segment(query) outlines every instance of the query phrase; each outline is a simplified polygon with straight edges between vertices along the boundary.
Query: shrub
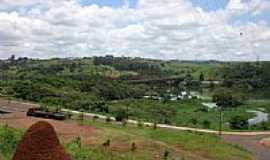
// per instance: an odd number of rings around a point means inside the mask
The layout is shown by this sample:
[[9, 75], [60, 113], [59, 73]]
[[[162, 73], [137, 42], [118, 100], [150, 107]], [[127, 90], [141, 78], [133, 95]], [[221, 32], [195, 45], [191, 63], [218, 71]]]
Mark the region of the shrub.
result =
[[0, 126], [0, 155], [3, 155], [0, 158], [7, 159], [11, 159], [11, 157], [16, 148], [18, 142], [21, 136], [21, 132], [18, 132], [10, 128], [6, 125], [7, 126]]
[[207, 129], [209, 129], [211, 125], [211, 122], [207, 120], [204, 120], [203, 123], [203, 127]]
[[122, 121], [122, 126], [126, 127], [125, 126], [127, 125], [127, 121], [125, 120]]
[[65, 115], [67, 119], [71, 119], [72, 118], [72, 114], [69, 110], [68, 113], [67, 111]]
[[218, 106], [220, 106], [224, 108], [232, 107], [236, 107], [240, 105], [245, 104], [243, 103], [249, 99], [244, 95], [245, 94], [235, 92], [231, 90], [224, 88], [218, 88], [214, 93], [213, 98], [213, 102], [216, 102]]
[[110, 116], [107, 116], [105, 120], [107, 122], [105, 123], [110, 123], [111, 121], [111, 120]]
[[144, 125], [142, 120], [138, 120], [137, 124], [138, 128], [143, 128]]
[[155, 121], [153, 124], [153, 129], [156, 130], [157, 128], [157, 123]]
[[193, 125], [196, 125], [198, 122], [198, 120], [194, 118], [193, 118], [190, 120]]
[[128, 118], [128, 116], [126, 112], [126, 110], [122, 109], [118, 109], [120, 110], [115, 111], [115, 117], [116, 121], [121, 122], [119, 121], [123, 121], [123, 120]]
[[168, 159], [170, 152], [167, 150], [165, 150], [163, 155], [163, 159], [166, 160]]
[[93, 122], [94, 122], [100, 117], [96, 115], [94, 116], [93, 117]]
[[107, 148], [109, 147], [111, 142], [109, 138], [108, 140], [103, 143], [103, 145], [106, 149]]
[[248, 129], [248, 119], [246, 117], [240, 116], [237, 116], [233, 117], [230, 121], [230, 127], [233, 129]]
[[81, 144], [81, 139], [82, 138], [78, 137], [74, 140], [74, 142], [80, 149], [82, 145]]
[[137, 148], [136, 143], [134, 141], [131, 145], [131, 151], [135, 151]]
[[84, 120], [84, 113], [82, 111], [80, 114], [79, 112], [78, 118], [81, 122], [82, 121]]

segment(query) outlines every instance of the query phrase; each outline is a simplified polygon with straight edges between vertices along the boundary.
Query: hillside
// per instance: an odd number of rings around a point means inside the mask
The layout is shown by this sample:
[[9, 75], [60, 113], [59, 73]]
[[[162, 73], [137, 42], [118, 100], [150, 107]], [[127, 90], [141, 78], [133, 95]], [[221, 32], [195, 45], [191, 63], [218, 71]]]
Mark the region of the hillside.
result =
[[[85, 119], [84, 121], [77, 121], [78, 125], [71, 121], [61, 122], [54, 122], [50, 121], [56, 128], [65, 147], [74, 160], [87, 160], [91, 159], [106, 160], [110, 159], [117, 160], [140, 160], [165, 159], [164, 155], [166, 151], [168, 155], [166, 159], [171, 160], [175, 159], [186, 160], [252, 160], [253, 158], [252, 154], [239, 147], [228, 144], [224, 142], [218, 137], [211, 135], [186, 132], [173, 131], [160, 129], [144, 128], [133, 126], [125, 126], [98, 121], [94, 122]], [[6, 126], [0, 126], [0, 155], [2, 160], [10, 160], [17, 144], [26, 128], [19, 127], [21, 130], [10, 128]], [[70, 126], [76, 125], [77, 133], [72, 136], [73, 132], [67, 135], [64, 130], [64, 126]], [[109, 146], [105, 147], [103, 145], [107, 140], [111, 140]], [[85, 128], [88, 126], [92, 128], [89, 133]], [[80, 133], [79, 129], [84, 132], [85, 133]], [[76, 116], [72, 118], [76, 120]], [[75, 138], [77, 134], [79, 138]]]
[[[219, 125], [218, 110], [214, 109], [210, 110], [201, 104], [206, 103], [211, 103], [213, 95], [217, 93], [226, 92], [226, 94], [232, 94], [233, 98], [232, 104], [224, 112], [224, 118], [223, 125], [225, 130], [231, 130], [230, 121], [237, 116], [246, 120], [256, 115], [245, 112], [248, 110], [256, 110], [262, 107], [268, 114], [270, 110], [268, 98], [270, 94], [268, 89], [270, 85], [269, 78], [268, 62], [255, 63], [233, 62], [229, 63], [213, 61], [179, 61], [175, 60], [167, 61], [150, 59], [106, 56], [106, 57], [51, 59], [44, 60], [23, 58], [12, 58], [0, 61], [0, 94], [6, 97], [31, 101], [39, 103], [44, 108], [48, 107], [52, 109], [66, 108], [79, 111], [90, 112], [119, 117], [123, 119], [130, 117], [138, 120], [192, 127], [218, 129]], [[202, 98], [187, 100], [177, 100], [180, 94], [194, 92]], [[248, 128], [245, 126], [240, 129], [264, 130], [269, 128], [269, 122]], [[213, 81], [218, 82], [218, 86]], [[255, 99], [261, 99], [259, 102]]]

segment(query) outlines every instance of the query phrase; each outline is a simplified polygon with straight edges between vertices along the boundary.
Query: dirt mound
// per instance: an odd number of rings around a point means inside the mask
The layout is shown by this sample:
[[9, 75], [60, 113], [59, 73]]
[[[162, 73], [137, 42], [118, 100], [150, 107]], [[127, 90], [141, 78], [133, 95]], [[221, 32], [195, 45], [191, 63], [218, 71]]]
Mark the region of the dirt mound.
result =
[[266, 147], [270, 148], [270, 138], [264, 138], [266, 139], [263, 139], [259, 142]]
[[31, 126], [27, 131], [24, 136], [20, 143], [18, 144], [15, 155], [14, 154], [13, 160], [70, 160], [70, 158], [65, 152], [58, 139], [55, 131], [52, 125], [51, 125], [47, 122], [43, 121], [39, 121]]

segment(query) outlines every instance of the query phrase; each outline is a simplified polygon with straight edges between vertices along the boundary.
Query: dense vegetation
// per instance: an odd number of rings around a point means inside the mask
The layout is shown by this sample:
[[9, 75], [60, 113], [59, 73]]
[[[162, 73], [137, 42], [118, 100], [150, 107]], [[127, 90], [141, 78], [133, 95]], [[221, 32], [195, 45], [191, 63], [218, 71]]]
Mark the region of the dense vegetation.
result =
[[[255, 98], [266, 99], [270, 97], [270, 81], [269, 62], [252, 63], [236, 62], [230, 63], [210, 61], [200, 62], [176, 61], [177, 60], [167, 61], [138, 58], [118, 57], [109, 56], [103, 57], [68, 59], [56, 59], [42, 60], [23, 58], [15, 58], [14, 56], [9, 59], [0, 61], [0, 95], [36, 102], [44, 106], [51, 106], [68, 108], [70, 109], [116, 116], [121, 120], [127, 118], [139, 119], [152, 122], [217, 129], [217, 110], [209, 111], [200, 104], [207, 102], [221, 100], [225, 107], [225, 118], [224, 124], [237, 118], [230, 116], [240, 114], [242, 119], [250, 118], [253, 115], [245, 112], [249, 107], [254, 109], [253, 104], [247, 101]], [[178, 95], [183, 92], [198, 91], [205, 98], [202, 100], [196, 100], [171, 102], [171, 95]], [[144, 96], [152, 97], [146, 100]], [[219, 85], [212, 82], [218, 81]]]
[[255, 97], [261, 96], [263, 95], [268, 98], [270, 97], [269, 91], [270, 87], [270, 63], [268, 62], [258, 62], [254, 63], [238, 63], [224, 67], [220, 72], [221, 72], [224, 82], [224, 86], [228, 88], [236, 88], [241, 90], [244, 92], [248, 93], [250, 96]]

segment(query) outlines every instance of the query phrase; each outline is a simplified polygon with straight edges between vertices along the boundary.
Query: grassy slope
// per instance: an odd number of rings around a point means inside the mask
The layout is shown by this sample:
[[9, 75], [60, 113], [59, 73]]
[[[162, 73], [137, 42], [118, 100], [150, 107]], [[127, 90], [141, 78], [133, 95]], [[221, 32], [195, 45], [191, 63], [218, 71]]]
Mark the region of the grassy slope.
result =
[[[94, 135], [89, 135], [91, 143], [80, 148], [77, 141], [65, 142], [66, 149], [72, 156], [74, 160], [109, 160], [107, 159], [116, 160], [140, 160], [163, 159], [164, 150], [169, 150], [169, 159], [202, 160], [249, 160], [253, 159], [252, 155], [248, 152], [238, 147], [227, 144], [220, 140], [218, 137], [204, 134], [197, 134], [189, 132], [180, 132], [176, 131], [159, 129], [155, 130], [148, 128], [138, 128], [135, 126], [128, 126], [124, 127], [120, 125], [112, 124], [106, 124], [102, 122], [93, 122], [85, 119], [84, 124], [93, 126], [97, 129]], [[23, 132], [11, 129], [7, 132], [7, 128], [0, 126], [0, 137], [6, 137], [0, 139], [0, 146], [1, 160], [10, 160], [11, 156], [19, 139]], [[101, 144], [108, 139], [112, 140], [109, 148], [105, 149]], [[132, 142], [136, 142], [137, 150], [132, 152], [130, 149]]]
[[[225, 143], [215, 136], [204, 134], [197, 134], [189, 132], [182, 132], [162, 129], [154, 130], [150, 128], [139, 128], [132, 126], [128, 126], [124, 127], [120, 125], [110, 124], [106, 124], [98, 122], [85, 121], [84, 123], [89, 125], [94, 126], [98, 129], [96, 134], [93, 138], [94, 144], [93, 142], [94, 148], [100, 149], [100, 145], [107, 139], [111, 139], [111, 147], [104, 154], [114, 155], [116, 157], [120, 155], [126, 159], [162, 159], [165, 150], [168, 150], [170, 153], [170, 159], [200, 160], [208, 159], [211, 160], [228, 160], [226, 159], [235, 160], [245, 160], [252, 159], [251, 154], [238, 147], [233, 146]], [[138, 148], [134, 153], [130, 151], [131, 142], [135, 142]]]

